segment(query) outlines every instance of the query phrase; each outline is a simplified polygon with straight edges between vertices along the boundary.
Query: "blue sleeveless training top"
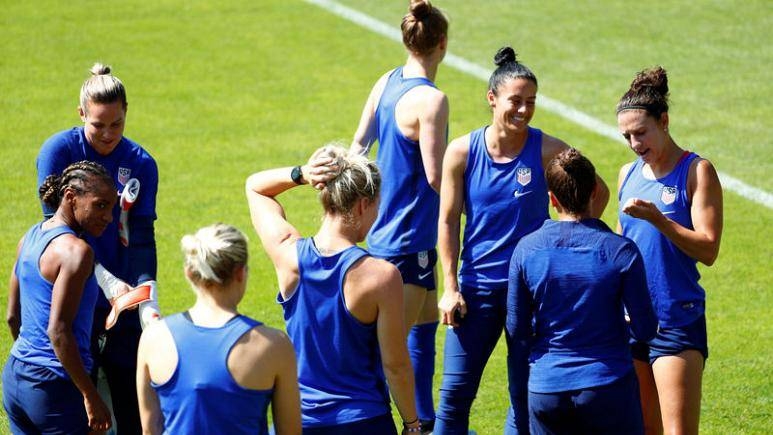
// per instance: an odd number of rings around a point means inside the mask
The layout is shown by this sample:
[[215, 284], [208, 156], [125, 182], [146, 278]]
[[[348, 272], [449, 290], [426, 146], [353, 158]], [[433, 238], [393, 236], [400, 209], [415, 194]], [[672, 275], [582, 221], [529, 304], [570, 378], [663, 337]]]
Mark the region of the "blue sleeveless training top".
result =
[[157, 392], [164, 421], [164, 434], [198, 433], [217, 434], [268, 434], [266, 413], [274, 390], [251, 390], [237, 384], [227, 367], [228, 356], [233, 346], [245, 333], [262, 323], [242, 315], [236, 316], [220, 327], [212, 328], [197, 326], [182, 312], [163, 318], [172, 335], [178, 355], [178, 364], [171, 378], [163, 384], [150, 383]]
[[436, 86], [427, 78], [402, 78], [402, 67], [398, 67], [390, 74], [376, 109], [376, 116], [378, 123], [378, 142], [377, 164], [382, 175], [382, 180], [378, 216], [367, 237], [368, 250], [371, 254], [382, 257], [408, 254], [426, 250], [434, 249], [437, 241], [437, 225], [439, 210], [439, 196], [428, 183], [422, 160], [419, 143], [404, 136], [398, 127], [395, 117], [395, 106], [405, 93], [418, 86]]
[[349, 268], [368, 253], [355, 245], [331, 256], [321, 256], [310, 237], [297, 240], [297, 249], [300, 278], [298, 286], [293, 294], [285, 301], [279, 294], [278, 299], [283, 308], [287, 332], [293, 343], [297, 356], [303, 427], [327, 426], [352, 422], [383, 415], [390, 412], [389, 400], [381, 362], [377, 337], [376, 324], [362, 324], [346, 308], [343, 291], [344, 279]]
[[[63, 225], [46, 230], [42, 230], [42, 223], [37, 223], [25, 235], [15, 268], [20, 287], [21, 327], [18, 339], [14, 342], [11, 353], [14, 357], [27, 363], [45, 367], [58, 376], [69, 380], [69, 376], [56, 356], [47, 332], [51, 308], [53, 284], [41, 275], [39, 264], [41, 256], [52, 240], [64, 234], [76, 234], [70, 227]], [[72, 327], [80, 356], [86, 370], [90, 371], [93, 364], [90, 348], [90, 339], [98, 289], [93, 272], [85, 283], [77, 313], [73, 321]]]
[[527, 139], [520, 154], [510, 162], [502, 163], [494, 162], [487, 151], [485, 133], [487, 126], [470, 133], [469, 151], [464, 176], [464, 194], [466, 219], [461, 257], [462, 263], [459, 273], [460, 283], [466, 286], [489, 290], [506, 289], [508, 277], [508, 265], [515, 246], [521, 237], [539, 228], [545, 220], [549, 218], [547, 188], [542, 165], [542, 130], [529, 127]]
[[638, 198], [653, 202], [666, 217], [689, 229], [693, 229], [690, 211], [691, 204], [688, 199], [687, 184], [690, 165], [698, 155], [686, 152], [669, 174], [659, 179], [653, 180], [645, 178], [642, 173], [644, 163], [640, 158], [635, 161], [623, 182], [619, 194], [619, 219], [623, 235], [633, 240], [638, 246], [643, 256], [646, 269], [648, 283], [654, 307], [661, 327], [679, 327], [690, 323], [698, 318], [704, 313], [705, 292], [698, 282], [700, 277], [695, 260], [682, 251], [650, 223], [644, 220], [632, 217], [622, 212], [622, 206], [631, 198]]

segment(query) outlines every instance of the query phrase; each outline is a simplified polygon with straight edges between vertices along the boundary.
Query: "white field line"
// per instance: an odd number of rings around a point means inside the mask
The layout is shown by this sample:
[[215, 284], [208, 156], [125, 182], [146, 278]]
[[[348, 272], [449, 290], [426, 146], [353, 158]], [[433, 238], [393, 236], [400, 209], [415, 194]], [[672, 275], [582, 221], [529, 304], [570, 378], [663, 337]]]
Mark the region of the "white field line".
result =
[[[616, 128], [572, 107], [552, 98], [539, 94], [538, 99], [539, 107], [573, 122], [597, 134], [611, 139], [619, 143], [626, 144]], [[402, 43], [402, 35], [398, 29], [356, 10], [332, 0], [303, 0], [306, 2], [317, 6], [354, 23], [370, 31], [374, 32], [394, 41]], [[773, 210], [773, 195], [759, 188], [747, 184], [725, 173], [718, 171], [719, 177], [724, 189], [729, 190], [747, 199], [758, 203]], [[483, 81], [487, 82], [492, 70], [469, 61], [448, 51], [444, 60], [444, 64]]]

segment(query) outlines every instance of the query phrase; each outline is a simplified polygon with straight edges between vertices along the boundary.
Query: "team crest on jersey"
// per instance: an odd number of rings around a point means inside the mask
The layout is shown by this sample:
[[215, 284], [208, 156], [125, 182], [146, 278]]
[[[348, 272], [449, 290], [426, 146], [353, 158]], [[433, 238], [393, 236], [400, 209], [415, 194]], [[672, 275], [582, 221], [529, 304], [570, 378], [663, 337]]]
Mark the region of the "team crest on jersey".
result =
[[128, 182], [131, 177], [131, 169], [122, 167], [118, 167], [118, 180], [120, 184], [124, 185]]
[[525, 167], [517, 168], [517, 182], [523, 186], [525, 186], [530, 183], [531, 179], [531, 168]]
[[417, 255], [418, 264], [421, 268], [425, 268], [429, 265], [429, 260], [427, 251], [420, 251]]
[[673, 203], [676, 199], [677, 195], [677, 188], [669, 186], [663, 186], [661, 193], [661, 200], [665, 205], [669, 205]]

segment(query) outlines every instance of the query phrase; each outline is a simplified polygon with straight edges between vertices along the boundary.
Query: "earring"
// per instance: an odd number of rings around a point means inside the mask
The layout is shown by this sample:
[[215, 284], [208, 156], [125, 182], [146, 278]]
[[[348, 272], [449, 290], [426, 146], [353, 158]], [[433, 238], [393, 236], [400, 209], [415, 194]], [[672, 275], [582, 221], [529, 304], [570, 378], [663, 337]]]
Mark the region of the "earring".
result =
[[668, 132], [668, 128], [666, 128], [668, 127], [664, 128], [664, 132]]

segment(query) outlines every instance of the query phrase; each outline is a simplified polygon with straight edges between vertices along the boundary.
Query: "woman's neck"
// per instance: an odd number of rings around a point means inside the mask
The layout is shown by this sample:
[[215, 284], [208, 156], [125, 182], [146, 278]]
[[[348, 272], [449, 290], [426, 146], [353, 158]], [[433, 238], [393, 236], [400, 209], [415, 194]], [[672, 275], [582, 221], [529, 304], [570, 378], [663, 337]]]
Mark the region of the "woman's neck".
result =
[[495, 123], [486, 129], [485, 136], [487, 147], [492, 157], [504, 157], [509, 159], [513, 159], [519, 155], [524, 148], [528, 135], [528, 130], [514, 132], [499, 128]]
[[238, 292], [234, 289], [229, 288], [215, 289], [206, 289], [196, 288], [197, 298], [195, 304], [188, 311], [193, 321], [196, 325], [207, 327], [218, 327], [223, 325], [229, 320], [238, 314], [237, 307], [239, 299], [236, 295]]
[[681, 159], [684, 153], [684, 150], [674, 143], [669, 136], [666, 147], [661, 157], [657, 160], [649, 163], [650, 168], [656, 178], [660, 178], [669, 174], [676, 166]]
[[433, 82], [434, 82], [439, 63], [434, 60], [434, 56], [425, 56], [421, 57], [409, 52], [409, 56], [403, 69], [403, 76], [408, 78], [419, 77], [423, 77]]
[[586, 219], [593, 218], [589, 212], [577, 214], [567, 212], [563, 211], [557, 211], [557, 221], [563, 221], [578, 222]]
[[314, 242], [317, 249], [322, 253], [327, 255], [335, 253], [355, 245], [360, 241], [360, 237], [358, 233], [359, 223], [345, 222], [348, 220], [342, 216], [333, 216], [328, 214], [325, 217], [320, 228], [314, 237]]
[[69, 214], [64, 211], [63, 210], [61, 205], [56, 211], [53, 216], [43, 223], [43, 228], [47, 229], [63, 225], [67, 226], [77, 233], [79, 233], [82, 231], [80, 227], [72, 214]]

